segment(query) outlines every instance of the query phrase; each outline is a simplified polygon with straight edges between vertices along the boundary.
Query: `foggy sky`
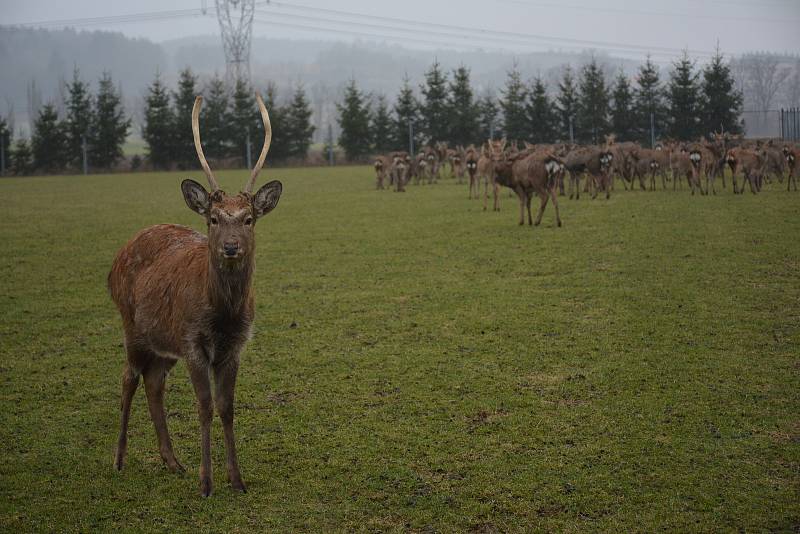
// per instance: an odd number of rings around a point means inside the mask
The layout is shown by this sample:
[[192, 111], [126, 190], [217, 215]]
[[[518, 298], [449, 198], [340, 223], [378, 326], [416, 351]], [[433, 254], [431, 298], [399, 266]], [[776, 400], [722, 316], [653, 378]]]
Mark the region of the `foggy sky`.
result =
[[[800, 53], [800, 0], [604, 0], [483, 0], [479, 1], [413, 0], [394, 1], [344, 0], [334, 1], [312, 0], [286, 0], [286, 3], [389, 17], [490, 30], [670, 49], [676, 57], [684, 47], [699, 58], [703, 52], [712, 53], [718, 43], [724, 53], [734, 55], [749, 51]], [[201, 0], [140, 0], [134, 3], [104, 0], [4, 0], [0, 24], [11, 24], [152, 12], [201, 7]], [[132, 37], [143, 37], [158, 42], [177, 38], [218, 33], [219, 29], [213, 9], [214, 0], [207, 0], [210, 12], [205, 16], [144, 22], [90, 25], [78, 28], [89, 30], [104, 29], [118, 31]], [[259, 14], [260, 23], [253, 26], [254, 36], [352, 41], [360, 38], [347, 35], [286, 27], [287, 20], [302, 25], [316, 25], [311, 21]], [[590, 45], [557, 43], [523, 44], [512, 42], [485, 42], [477, 34], [474, 43], [440, 36], [433, 38], [441, 47], [501, 49], [511, 52], [556, 49], [572, 50], [594, 48]], [[644, 56], [645, 50], [623, 53], [628, 57]], [[422, 42], [409, 43], [415, 47], [436, 47]], [[361, 27], [360, 31], [371, 33], [390, 33]], [[360, 36], [361, 40], [376, 41], [380, 38]], [[661, 51], [663, 61], [671, 51]], [[419, 42], [427, 38], [419, 33]]]

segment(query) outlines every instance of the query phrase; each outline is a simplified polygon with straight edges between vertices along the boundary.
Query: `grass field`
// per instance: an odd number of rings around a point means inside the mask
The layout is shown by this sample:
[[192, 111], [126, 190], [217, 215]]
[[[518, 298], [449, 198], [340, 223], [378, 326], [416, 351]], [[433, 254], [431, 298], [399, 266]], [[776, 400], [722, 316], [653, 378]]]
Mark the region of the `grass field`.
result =
[[[171, 475], [162, 465], [141, 387], [134, 401], [127, 465], [120, 474], [112, 470], [123, 360], [120, 319], [106, 291], [106, 276], [116, 251], [140, 228], [164, 221], [204, 228], [199, 217], [184, 206], [178, 185], [184, 173], [7, 179], [0, 181], [4, 207], [0, 232], [0, 531], [140, 532], [355, 531], [796, 531], [800, 526], [800, 196], [775, 184], [761, 194], [694, 196], [686, 192], [616, 192], [610, 200], [561, 201], [563, 228], [555, 228], [551, 206], [539, 228], [517, 227], [517, 204], [503, 192], [501, 213], [485, 212], [451, 181], [398, 193], [374, 191], [370, 167], [269, 170], [260, 182], [279, 177], [285, 184], [281, 204], [257, 226], [256, 330], [242, 357], [236, 412], [240, 463], [249, 493], [233, 494], [225, 480], [221, 427], [214, 422], [215, 494], [205, 501], [198, 496], [199, 435], [193, 392], [183, 363], [168, 379], [169, 428], [186, 475]], [[244, 184], [244, 171], [221, 174], [222, 186], [233, 192]]]

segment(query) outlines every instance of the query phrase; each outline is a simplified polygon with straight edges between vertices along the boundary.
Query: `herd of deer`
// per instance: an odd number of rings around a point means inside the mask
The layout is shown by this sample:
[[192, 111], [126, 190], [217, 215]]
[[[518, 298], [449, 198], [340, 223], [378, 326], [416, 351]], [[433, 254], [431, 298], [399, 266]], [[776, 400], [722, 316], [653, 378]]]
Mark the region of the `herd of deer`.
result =
[[[234, 393], [241, 351], [249, 338], [254, 317], [253, 279], [255, 238], [253, 229], [258, 219], [275, 209], [282, 192], [281, 182], [271, 181], [253, 193], [256, 179], [264, 163], [272, 137], [269, 115], [261, 97], [256, 96], [265, 129], [264, 145], [243, 192], [229, 196], [220, 187], [203, 154], [198, 125], [202, 97], [196, 97], [191, 122], [196, 152], [212, 191], [190, 179], [180, 185], [186, 205], [205, 219], [208, 236], [179, 225], [161, 224], [141, 230], [116, 255], [107, 281], [110, 294], [121, 315], [127, 356], [122, 378], [121, 420], [114, 461], [115, 469], [122, 470], [127, 448], [127, 431], [133, 397], [143, 377], [150, 415], [154, 425], [162, 459], [171, 471], [184, 470], [174, 453], [167, 427], [164, 399], [166, 376], [179, 359], [185, 360], [197, 399], [201, 439], [200, 492], [204, 497], [212, 493], [211, 426], [215, 406], [223, 426], [228, 477], [234, 490], [245, 491], [238, 463], [233, 427]], [[531, 225], [530, 202], [535, 195], [542, 201], [534, 224], [539, 224], [548, 199], [553, 201], [559, 226], [557, 194], [563, 194], [565, 175], [569, 175], [571, 198], [580, 196], [580, 178], [585, 172], [594, 198], [601, 190], [609, 197], [616, 172], [627, 190], [637, 179], [644, 190], [648, 176], [652, 190], [658, 173], [665, 188], [668, 170], [675, 184], [684, 176], [695, 193], [715, 192], [714, 181], [726, 164], [732, 168], [734, 193], [742, 193], [735, 180], [740, 171], [755, 194], [769, 174], [781, 176], [788, 167], [790, 184], [796, 185], [798, 146], [736, 144], [726, 136], [715, 136], [712, 140], [688, 144], [667, 143], [652, 151], [631, 143], [615, 143], [612, 137], [601, 147], [536, 146], [527, 144], [524, 148], [498, 140], [489, 141], [481, 147], [449, 149], [443, 144], [426, 148], [414, 158], [400, 151], [375, 159], [378, 189], [387, 182], [401, 192], [409, 181], [435, 183], [445, 162], [460, 182], [469, 175], [469, 198], [478, 198], [480, 181], [484, 181], [484, 210], [487, 206], [489, 184], [493, 186], [494, 210], [499, 210], [498, 190], [501, 185], [516, 191], [520, 201], [520, 224], [524, 223], [525, 208]]]
[[[450, 148], [444, 143], [427, 146], [414, 157], [407, 152], [398, 151], [375, 158], [376, 188], [394, 187], [396, 191], [404, 191], [406, 184], [436, 183], [446, 164], [450, 166], [450, 174], [461, 183], [469, 175], [469, 198], [479, 198], [480, 182], [484, 184], [484, 210], [486, 210], [490, 185], [493, 193], [493, 210], [499, 210], [498, 192], [500, 186], [508, 187], [517, 194], [520, 204], [520, 224], [524, 224], [524, 213], [527, 208], [528, 224], [533, 224], [530, 213], [530, 203], [534, 194], [540, 198], [540, 205], [535, 224], [539, 224], [544, 209], [551, 198], [555, 208], [557, 225], [561, 226], [556, 195], [565, 195], [564, 178], [569, 177], [569, 198], [579, 199], [581, 178], [585, 175], [584, 192], [592, 191], [592, 199], [601, 191], [609, 198], [614, 185], [614, 176], [619, 177], [625, 189], [634, 189], [637, 181], [641, 190], [655, 190], [658, 176], [663, 189], [667, 189], [667, 182], [672, 181], [672, 189], [683, 188], [684, 179], [693, 194], [716, 194], [715, 180], [720, 177], [725, 188], [725, 166], [731, 169], [734, 193], [743, 194], [747, 182], [752, 193], [760, 192], [765, 181], [787, 179], [787, 190], [797, 190], [797, 173], [796, 160], [800, 150], [799, 145], [744, 140], [740, 137], [713, 133], [710, 138], [691, 142], [664, 141], [651, 150], [632, 142], [615, 142], [614, 136], [607, 136], [605, 144], [586, 146], [563, 144], [534, 145], [526, 142], [523, 148], [503, 140], [489, 140], [479, 148], [474, 146]], [[739, 175], [743, 180], [740, 188], [737, 180]]]

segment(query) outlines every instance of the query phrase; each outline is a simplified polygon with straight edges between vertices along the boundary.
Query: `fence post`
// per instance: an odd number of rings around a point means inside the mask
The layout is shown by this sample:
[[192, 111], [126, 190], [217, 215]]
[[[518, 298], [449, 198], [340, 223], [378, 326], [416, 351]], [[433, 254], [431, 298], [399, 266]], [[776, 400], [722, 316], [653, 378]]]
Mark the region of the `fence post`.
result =
[[332, 127], [330, 123], [328, 125], [328, 154], [329, 166], [334, 166], [334, 157], [333, 140]]
[[82, 137], [82, 142], [81, 146], [82, 154], [82, 162], [83, 174], [86, 175], [88, 174], [88, 170], [87, 141], [85, 133]]
[[4, 130], [0, 136], [0, 176], [5, 176], [6, 163], [5, 152], [5, 140], [7, 135]]
[[654, 118], [654, 114], [652, 111], [650, 114], [650, 131], [651, 145], [651, 149], [655, 149], [655, 135]]
[[574, 145], [574, 133], [573, 122], [573, 118], [571, 115], [569, 118], [569, 129], [570, 143]]

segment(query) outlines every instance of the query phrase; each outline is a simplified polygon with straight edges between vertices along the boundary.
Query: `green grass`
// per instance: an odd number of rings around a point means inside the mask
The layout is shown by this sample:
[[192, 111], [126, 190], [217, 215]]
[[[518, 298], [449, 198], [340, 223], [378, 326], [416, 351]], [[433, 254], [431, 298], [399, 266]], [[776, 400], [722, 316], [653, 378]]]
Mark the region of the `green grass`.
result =
[[[214, 421], [215, 495], [205, 500], [198, 497], [199, 434], [192, 390], [182, 362], [169, 377], [167, 398], [170, 430], [186, 475], [172, 475], [162, 466], [141, 388], [134, 401], [127, 467], [119, 474], [112, 470], [123, 359], [120, 319], [106, 292], [106, 276], [116, 251], [139, 229], [161, 221], [203, 227], [200, 218], [185, 207], [178, 188], [184, 173], [7, 179], [0, 181], [3, 200], [0, 267], [0, 531], [216, 531], [669, 531], [797, 530], [800, 518], [800, 196], [774, 185], [758, 196], [725, 194], [693, 198], [686, 192], [615, 192], [611, 200], [561, 201], [564, 228], [555, 228], [551, 206], [539, 228], [517, 227], [517, 204], [503, 192], [501, 213], [481, 212], [480, 202], [467, 200], [466, 185], [410, 186], [407, 194], [374, 191], [370, 167], [269, 170], [260, 180], [282, 178], [285, 192], [277, 209], [257, 225], [256, 332], [242, 356], [236, 411], [240, 463], [249, 493], [233, 494], [225, 480], [221, 427]], [[245, 172], [222, 173], [223, 188], [239, 190]]]

